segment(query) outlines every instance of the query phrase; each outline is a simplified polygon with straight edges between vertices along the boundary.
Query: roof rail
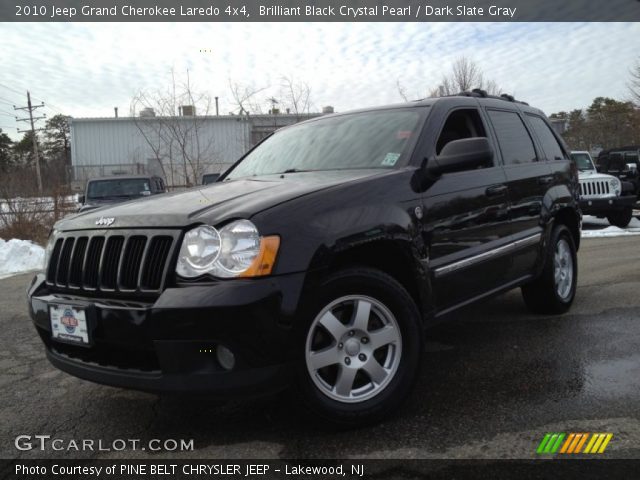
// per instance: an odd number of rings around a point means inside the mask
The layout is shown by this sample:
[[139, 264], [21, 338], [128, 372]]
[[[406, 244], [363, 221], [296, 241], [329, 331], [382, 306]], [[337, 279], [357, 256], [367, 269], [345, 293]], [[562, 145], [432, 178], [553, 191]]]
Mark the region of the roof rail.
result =
[[506, 94], [502, 94], [499, 96], [489, 95], [487, 91], [477, 88], [470, 91], [463, 91], [453, 95], [448, 96], [462, 96], [482, 98], [486, 98], [497, 99], [525, 105], [529, 105], [528, 103], [521, 101], [516, 100], [512, 95]]

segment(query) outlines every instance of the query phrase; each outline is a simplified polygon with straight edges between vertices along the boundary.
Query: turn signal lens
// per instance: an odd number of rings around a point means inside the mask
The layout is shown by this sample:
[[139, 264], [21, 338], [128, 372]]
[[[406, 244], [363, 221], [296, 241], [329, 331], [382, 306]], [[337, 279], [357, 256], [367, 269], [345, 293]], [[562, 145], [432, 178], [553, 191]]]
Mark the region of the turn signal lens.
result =
[[276, 259], [280, 243], [280, 236], [269, 236], [261, 238], [260, 247], [258, 254], [246, 271], [245, 271], [239, 276], [244, 277], [253, 277], [270, 275], [275, 264]]

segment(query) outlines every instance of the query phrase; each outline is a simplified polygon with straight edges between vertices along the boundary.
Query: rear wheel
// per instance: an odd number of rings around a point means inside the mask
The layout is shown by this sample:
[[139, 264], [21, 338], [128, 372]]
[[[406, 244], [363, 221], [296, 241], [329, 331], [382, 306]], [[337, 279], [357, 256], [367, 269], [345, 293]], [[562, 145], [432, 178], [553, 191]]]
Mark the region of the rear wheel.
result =
[[564, 313], [569, 309], [574, 299], [577, 285], [577, 258], [575, 246], [571, 233], [565, 225], [558, 225], [553, 229], [545, 257], [545, 261], [542, 273], [536, 280], [522, 287], [523, 298], [528, 308], [535, 313], [554, 314]]
[[308, 406], [323, 417], [337, 424], [353, 426], [376, 421], [393, 412], [407, 396], [417, 373], [422, 342], [419, 313], [410, 295], [396, 280], [380, 271], [366, 268], [352, 268], [333, 274], [321, 287], [313, 308], [310, 309], [304, 336], [304, 350], [299, 369], [299, 385]]
[[626, 228], [630, 222], [633, 216], [633, 210], [630, 206], [630, 208], [620, 211], [612, 212], [607, 215], [607, 219], [611, 225], [615, 226], [619, 228]]

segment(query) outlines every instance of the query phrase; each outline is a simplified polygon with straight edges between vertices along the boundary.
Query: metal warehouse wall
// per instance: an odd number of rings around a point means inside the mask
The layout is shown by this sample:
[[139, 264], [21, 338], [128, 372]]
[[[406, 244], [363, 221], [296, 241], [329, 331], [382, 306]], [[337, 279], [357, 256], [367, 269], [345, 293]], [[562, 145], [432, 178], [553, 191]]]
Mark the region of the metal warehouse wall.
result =
[[[156, 147], [161, 142], [157, 137], [157, 118], [124, 118], [73, 119], [70, 124], [72, 165], [74, 169], [76, 180], [86, 180], [89, 176], [108, 175], [116, 173], [158, 173], [158, 163], [156, 155], [145, 139], [145, 134]], [[241, 117], [196, 117], [203, 173], [217, 172], [238, 159], [249, 147], [251, 143], [250, 122]], [[169, 148], [179, 148], [163, 146], [163, 165], [167, 165]], [[172, 121], [193, 122], [193, 117], [180, 117]], [[188, 147], [192, 154], [195, 148], [195, 141]], [[178, 155], [173, 151], [174, 163]], [[173, 168], [179, 171], [178, 165]], [[182, 182], [176, 178], [176, 183]]]

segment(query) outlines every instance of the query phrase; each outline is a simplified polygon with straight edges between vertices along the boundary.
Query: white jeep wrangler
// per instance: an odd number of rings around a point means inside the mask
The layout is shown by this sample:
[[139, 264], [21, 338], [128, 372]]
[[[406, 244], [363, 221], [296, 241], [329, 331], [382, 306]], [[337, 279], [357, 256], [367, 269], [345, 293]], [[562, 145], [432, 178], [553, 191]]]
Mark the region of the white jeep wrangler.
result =
[[591, 215], [601, 218], [607, 218], [610, 224], [620, 228], [625, 228], [631, 221], [633, 214], [633, 208], [637, 200], [636, 196], [633, 192], [633, 185], [629, 182], [621, 182], [617, 177], [597, 172], [589, 152], [585, 151], [572, 151], [571, 155], [579, 171], [580, 195], [580, 206], [583, 214]]

